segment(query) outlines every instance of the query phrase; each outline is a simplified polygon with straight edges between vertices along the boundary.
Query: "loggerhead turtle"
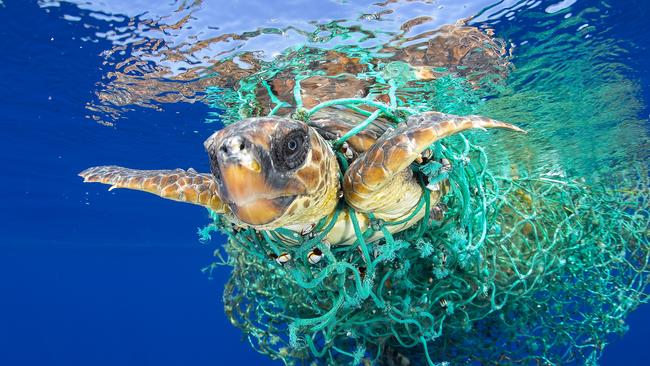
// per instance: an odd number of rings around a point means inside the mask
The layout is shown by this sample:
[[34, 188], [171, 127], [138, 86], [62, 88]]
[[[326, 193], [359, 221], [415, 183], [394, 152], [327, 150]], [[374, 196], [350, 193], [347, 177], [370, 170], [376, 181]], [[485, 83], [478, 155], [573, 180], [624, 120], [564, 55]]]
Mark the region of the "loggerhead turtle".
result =
[[[449, 135], [474, 128], [502, 128], [518, 131], [524, 131], [513, 125], [480, 116], [460, 116], [431, 112], [411, 116], [406, 122], [383, 131], [375, 126], [351, 137], [347, 142], [354, 153], [350, 164], [340, 181], [341, 168], [329, 140], [350, 130], [355, 125], [338, 112], [324, 114], [308, 123], [289, 118], [273, 116], [248, 118], [216, 132], [203, 143], [209, 155], [212, 174], [199, 173], [194, 170], [137, 170], [114, 166], [93, 167], [80, 173], [85, 182], [98, 182], [110, 184], [112, 188], [126, 188], [154, 193], [164, 198], [201, 205], [220, 213], [237, 226], [266, 230], [283, 227], [302, 234], [309, 232], [321, 219], [333, 216], [341, 199], [356, 212], [361, 230], [365, 231], [370, 224], [369, 214], [388, 223], [405, 220], [413, 213], [424, 191], [409, 167], [434, 142]], [[348, 211], [343, 210], [324, 239], [331, 245], [354, 243], [356, 236]], [[424, 212], [420, 211], [401, 224], [387, 226], [392, 233], [404, 230], [422, 219]], [[446, 191], [445, 184], [434, 186], [431, 191], [432, 208]], [[372, 241], [384, 236], [380, 230], [367, 240]]]
[[[247, 118], [214, 133], [204, 143], [209, 156], [212, 174], [199, 173], [194, 170], [137, 170], [113, 166], [94, 167], [80, 173], [84, 181], [110, 184], [112, 188], [127, 188], [150, 192], [165, 198], [205, 206], [222, 215], [235, 225], [263, 230], [286, 228], [303, 235], [310, 232], [319, 221], [333, 217], [341, 200], [356, 213], [363, 233], [371, 224], [370, 216], [383, 221], [401, 223], [385, 226], [392, 233], [409, 228], [423, 218], [425, 211], [414, 212], [424, 191], [409, 167], [434, 142], [449, 135], [473, 128], [504, 128], [517, 131], [524, 131], [512, 125], [479, 116], [463, 117], [435, 112], [411, 116], [407, 121], [396, 126], [379, 119], [347, 140], [349, 166], [340, 181], [341, 170], [331, 143], [363, 121], [365, 117], [351, 111], [328, 107], [316, 112], [308, 123], [289, 118], [290, 108], [280, 108], [278, 116]], [[490, 36], [473, 27], [456, 25], [443, 27], [435, 40], [390, 51], [394, 55], [389, 61], [408, 68], [416, 80], [430, 80], [436, 77], [436, 67], [445, 66], [451, 70], [460, 65], [470, 65], [469, 69], [458, 67], [458, 72], [498, 71], [505, 61], [502, 57], [505, 53]], [[322, 75], [312, 76], [301, 81], [301, 97], [304, 107], [311, 108], [327, 100], [367, 96], [372, 83], [351, 76], [366, 71], [360, 60], [329, 50], [322, 61], [310, 65], [310, 69], [319, 70]], [[348, 210], [341, 210], [333, 226], [324, 239], [332, 245], [353, 243], [357, 237]], [[271, 90], [281, 101], [293, 98], [295, 81], [288, 69], [267, 82]], [[273, 106], [265, 88], [259, 86], [255, 93], [262, 113], [268, 113]], [[430, 197], [432, 208], [447, 191], [447, 182], [431, 187]], [[226, 61], [219, 78], [229, 78], [240, 73]], [[376, 231], [367, 241], [383, 238], [383, 231]], [[290, 244], [295, 242], [293, 238], [282, 236]]]

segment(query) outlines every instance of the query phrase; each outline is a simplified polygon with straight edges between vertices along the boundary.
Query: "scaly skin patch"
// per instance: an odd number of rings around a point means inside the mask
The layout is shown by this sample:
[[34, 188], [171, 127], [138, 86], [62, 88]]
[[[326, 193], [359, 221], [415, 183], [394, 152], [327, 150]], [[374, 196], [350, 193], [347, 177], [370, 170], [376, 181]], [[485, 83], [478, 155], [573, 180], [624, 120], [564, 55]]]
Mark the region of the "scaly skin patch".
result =
[[216, 183], [213, 176], [209, 174], [198, 173], [191, 168], [186, 171], [182, 169], [168, 170], [137, 170], [114, 166], [100, 166], [87, 169], [79, 174], [86, 182], [98, 182], [111, 185], [110, 190], [117, 188], [125, 188], [152, 193], [165, 198], [177, 201], [186, 202], [207, 207], [218, 213], [224, 213], [228, 210], [217, 194]]
[[[339, 167], [333, 152], [325, 140], [314, 131], [310, 129], [311, 151], [304, 166], [294, 173], [295, 179], [310, 188], [307, 193], [297, 197], [286, 210], [284, 215], [272, 223], [272, 228], [293, 226], [302, 227], [317, 223], [323, 218], [333, 213], [337, 206], [340, 184], [338, 179]], [[323, 170], [320, 166], [325, 165]]]

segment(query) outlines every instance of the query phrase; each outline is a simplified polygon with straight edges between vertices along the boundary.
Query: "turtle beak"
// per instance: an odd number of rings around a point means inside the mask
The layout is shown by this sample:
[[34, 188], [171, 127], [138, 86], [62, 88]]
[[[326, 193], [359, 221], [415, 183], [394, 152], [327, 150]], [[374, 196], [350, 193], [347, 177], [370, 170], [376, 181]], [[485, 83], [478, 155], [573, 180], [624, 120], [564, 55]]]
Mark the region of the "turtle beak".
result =
[[221, 181], [221, 191], [226, 202], [228, 202], [232, 212], [241, 220], [251, 225], [261, 225], [269, 223], [282, 215], [287, 206], [292, 200], [287, 200], [283, 197], [277, 196], [272, 187], [268, 184], [264, 173], [255, 159], [247, 159], [227, 157], [219, 162]]
[[251, 144], [244, 138], [240, 136], [233, 136], [223, 140], [218, 148], [217, 157], [220, 174], [222, 180], [226, 191], [227, 199], [238, 206], [246, 204], [255, 199], [262, 193], [268, 191], [261, 165], [256, 158]]

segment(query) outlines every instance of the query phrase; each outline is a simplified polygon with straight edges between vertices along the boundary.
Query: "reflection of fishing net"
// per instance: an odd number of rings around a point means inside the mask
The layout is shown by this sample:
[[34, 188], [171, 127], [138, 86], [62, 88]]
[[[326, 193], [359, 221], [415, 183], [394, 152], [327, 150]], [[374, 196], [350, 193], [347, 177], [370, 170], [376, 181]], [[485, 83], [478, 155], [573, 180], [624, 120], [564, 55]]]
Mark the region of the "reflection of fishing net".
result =
[[[321, 242], [330, 222], [321, 222], [312, 236], [298, 237], [299, 245], [285, 246], [277, 235], [291, 233], [233, 228], [215, 214], [213, 223], [201, 232], [205, 238], [215, 229], [228, 235], [228, 259], [218, 263], [234, 267], [223, 297], [231, 322], [242, 329], [255, 349], [287, 364], [404, 364], [433, 364], [450, 360], [453, 364], [514, 364], [596, 362], [610, 333], [625, 331], [624, 316], [648, 298], [647, 288], [650, 254], [648, 235], [648, 172], [643, 170], [630, 177], [634, 190], [592, 189], [578, 182], [555, 177], [497, 176], [490, 172], [485, 151], [461, 134], [431, 146], [432, 160], [415, 168], [424, 186], [448, 179], [452, 190], [433, 208], [425, 193], [418, 208], [427, 212], [419, 225], [392, 236], [383, 222], [374, 221], [367, 233], [358, 232], [355, 245], [329, 247]], [[429, 93], [432, 99], [420, 100], [397, 97], [400, 89], [414, 88], [406, 73], [391, 73], [400, 77], [378, 79], [387, 70], [378, 66], [373, 72], [380, 94], [386, 95], [386, 102], [370, 102], [370, 98], [346, 98], [306, 110], [300, 106], [300, 82], [295, 83], [296, 118], [308, 119], [310, 114], [329, 104], [368, 116], [364, 126], [381, 116], [399, 124], [405, 116], [426, 109], [444, 109], [443, 93]], [[270, 69], [242, 81], [238, 91], [212, 90], [234, 120], [261, 112], [274, 113], [288, 106], [273, 93], [265, 82], [279, 73], [280, 69]], [[467, 84], [448, 75], [429, 82], [416, 84], [418, 88], [467, 88]], [[306, 256], [316, 247], [324, 254], [318, 264], [310, 264]], [[385, 239], [370, 244], [364, 241], [375, 230], [385, 231]], [[270, 108], [257, 105], [260, 90], [267, 90]], [[289, 253], [292, 260], [281, 266], [273, 258]], [[345, 158], [339, 153], [342, 169], [346, 167]], [[445, 158], [451, 166], [438, 163]], [[338, 210], [348, 210], [342, 203]]]

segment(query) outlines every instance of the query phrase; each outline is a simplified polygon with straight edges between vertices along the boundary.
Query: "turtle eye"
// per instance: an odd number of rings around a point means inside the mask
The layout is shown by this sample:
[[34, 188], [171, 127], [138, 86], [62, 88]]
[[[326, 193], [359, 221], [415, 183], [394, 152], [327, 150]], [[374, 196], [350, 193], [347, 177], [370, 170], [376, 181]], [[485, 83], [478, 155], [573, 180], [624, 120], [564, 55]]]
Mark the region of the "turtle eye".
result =
[[298, 143], [296, 138], [293, 138], [287, 142], [287, 149], [292, 152], [295, 151], [298, 146]]
[[308, 138], [307, 133], [302, 130], [293, 130], [279, 139], [279, 143], [274, 145], [273, 150], [273, 158], [276, 169], [286, 171], [294, 169], [303, 164], [309, 149]]

